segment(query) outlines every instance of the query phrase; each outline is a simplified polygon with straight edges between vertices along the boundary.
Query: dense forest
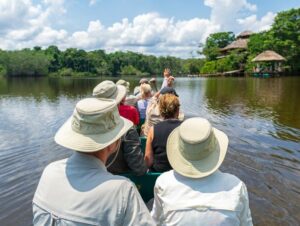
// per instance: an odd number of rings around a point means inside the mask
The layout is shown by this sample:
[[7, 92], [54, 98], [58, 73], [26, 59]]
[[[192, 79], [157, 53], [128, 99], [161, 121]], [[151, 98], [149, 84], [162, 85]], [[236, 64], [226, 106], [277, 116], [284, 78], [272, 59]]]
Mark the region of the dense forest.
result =
[[140, 76], [149, 76], [161, 74], [164, 68], [168, 67], [172, 69], [173, 74], [179, 75], [188, 74], [198, 74], [203, 63], [203, 60], [195, 59], [182, 59], [168, 56], [166, 57], [157, 57], [131, 52], [116, 52], [107, 54], [104, 50], [97, 50], [88, 52], [81, 49], [70, 48], [63, 51], [59, 50], [57, 46], [50, 46], [44, 50], [40, 47], [37, 46], [32, 49], [25, 49], [17, 51], [0, 51], [0, 74], [11, 77], [18, 76], [44, 76], [48, 75], [53, 76], [102, 76], [100, 75], [111, 76], [129, 75]]
[[174, 75], [180, 75], [221, 72], [239, 69], [242, 65], [247, 71], [251, 71], [253, 67], [252, 59], [258, 54], [265, 50], [273, 50], [285, 57], [287, 60], [285, 63], [285, 70], [289, 71], [300, 72], [300, 66], [299, 61], [300, 57], [300, 8], [278, 13], [270, 30], [255, 34], [250, 37], [247, 51], [232, 51], [224, 57], [219, 57], [223, 54], [219, 50], [235, 40], [235, 36], [233, 32], [222, 32], [210, 34], [205, 43], [200, 44], [199, 56], [206, 56], [202, 59], [182, 59], [170, 56], [160, 57], [131, 52], [119, 52], [107, 53], [103, 50], [86, 51], [81, 49], [69, 48], [63, 51], [56, 46], [50, 46], [44, 49], [38, 46], [31, 49], [26, 49], [11, 51], [0, 50], [0, 75], [9, 77], [20, 76], [99, 76], [103, 75], [108, 76], [130, 75], [137, 76], [150, 76], [160, 74], [165, 67], [170, 67]]

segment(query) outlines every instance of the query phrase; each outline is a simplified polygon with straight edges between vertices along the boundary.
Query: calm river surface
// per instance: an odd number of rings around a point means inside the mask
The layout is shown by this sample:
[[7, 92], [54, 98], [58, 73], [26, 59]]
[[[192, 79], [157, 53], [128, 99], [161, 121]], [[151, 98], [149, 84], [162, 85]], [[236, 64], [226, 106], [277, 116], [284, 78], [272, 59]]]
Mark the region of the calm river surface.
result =
[[[253, 78], [177, 78], [175, 87], [179, 95], [184, 112], [204, 117], [210, 120], [214, 126], [222, 130], [228, 134], [230, 142], [228, 154], [221, 170], [235, 174], [245, 182], [248, 188], [254, 225], [299, 225], [300, 219], [300, 77], [285, 77], [283, 78], [257, 79]], [[31, 201], [43, 169], [49, 162], [67, 157], [72, 152], [55, 145], [53, 138], [56, 131], [71, 114], [77, 101], [91, 95], [93, 87], [99, 83], [102, 79], [55, 79], [45, 78], [35, 79], [0, 79], [0, 226], [22, 226], [31, 225], [32, 218], [31, 207]], [[139, 80], [130, 80], [132, 90]], [[160, 79], [158, 85], [162, 84]]]

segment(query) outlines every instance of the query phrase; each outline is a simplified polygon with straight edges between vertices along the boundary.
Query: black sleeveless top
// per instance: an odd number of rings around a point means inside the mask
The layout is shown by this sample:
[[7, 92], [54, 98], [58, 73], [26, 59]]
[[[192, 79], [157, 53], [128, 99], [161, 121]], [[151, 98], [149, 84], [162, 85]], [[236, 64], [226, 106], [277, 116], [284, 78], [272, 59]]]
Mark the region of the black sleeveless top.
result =
[[154, 156], [154, 160], [153, 165], [151, 170], [154, 171], [160, 172], [164, 172], [172, 169], [167, 157], [166, 148], [167, 140], [169, 135], [173, 130], [174, 129], [180, 125], [181, 123], [182, 122], [177, 119], [170, 119], [159, 122], [158, 124], [154, 125], [154, 135], [152, 143], [152, 147]]

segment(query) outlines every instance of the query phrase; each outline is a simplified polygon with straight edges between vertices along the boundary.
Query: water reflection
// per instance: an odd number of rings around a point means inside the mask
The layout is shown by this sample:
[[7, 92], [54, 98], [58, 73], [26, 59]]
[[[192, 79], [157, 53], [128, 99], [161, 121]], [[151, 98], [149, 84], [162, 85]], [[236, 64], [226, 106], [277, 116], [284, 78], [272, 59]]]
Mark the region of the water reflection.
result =
[[[250, 205], [255, 225], [296, 225], [300, 220], [299, 208], [300, 198], [300, 107], [298, 103], [300, 98], [300, 77], [292, 77], [288, 78], [265, 79], [243, 78], [213, 78], [209, 79], [197, 78], [176, 78], [176, 90], [179, 95], [184, 112], [190, 115], [198, 115], [209, 119], [214, 126], [224, 131], [228, 134], [230, 141], [228, 154], [222, 168], [225, 172], [230, 172], [240, 177], [248, 185], [250, 200]], [[71, 114], [77, 101], [82, 98], [91, 96], [92, 90], [97, 84], [105, 78], [81, 79], [29, 78], [31, 79], [0, 79], [0, 203], [5, 204], [0, 206], [0, 225], [31, 225], [31, 200], [42, 170], [49, 162], [67, 157], [71, 152], [60, 147], [54, 143], [53, 138], [56, 131]], [[138, 83], [138, 79], [129, 79], [131, 86], [131, 91]], [[158, 80], [158, 88], [162, 81]]]

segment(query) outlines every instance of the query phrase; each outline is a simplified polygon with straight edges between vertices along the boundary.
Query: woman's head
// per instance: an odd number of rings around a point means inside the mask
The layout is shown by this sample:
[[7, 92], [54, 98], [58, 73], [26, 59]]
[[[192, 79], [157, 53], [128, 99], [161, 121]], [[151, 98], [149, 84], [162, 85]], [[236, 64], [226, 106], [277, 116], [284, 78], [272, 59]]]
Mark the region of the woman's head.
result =
[[143, 99], [151, 96], [151, 86], [149, 84], [143, 83], [145, 84], [141, 84], [140, 88], [141, 94]]
[[177, 118], [179, 113], [179, 106], [180, 108], [179, 98], [176, 96], [172, 94], [163, 94], [165, 95], [161, 95], [159, 99], [159, 110], [161, 115], [164, 119]]

